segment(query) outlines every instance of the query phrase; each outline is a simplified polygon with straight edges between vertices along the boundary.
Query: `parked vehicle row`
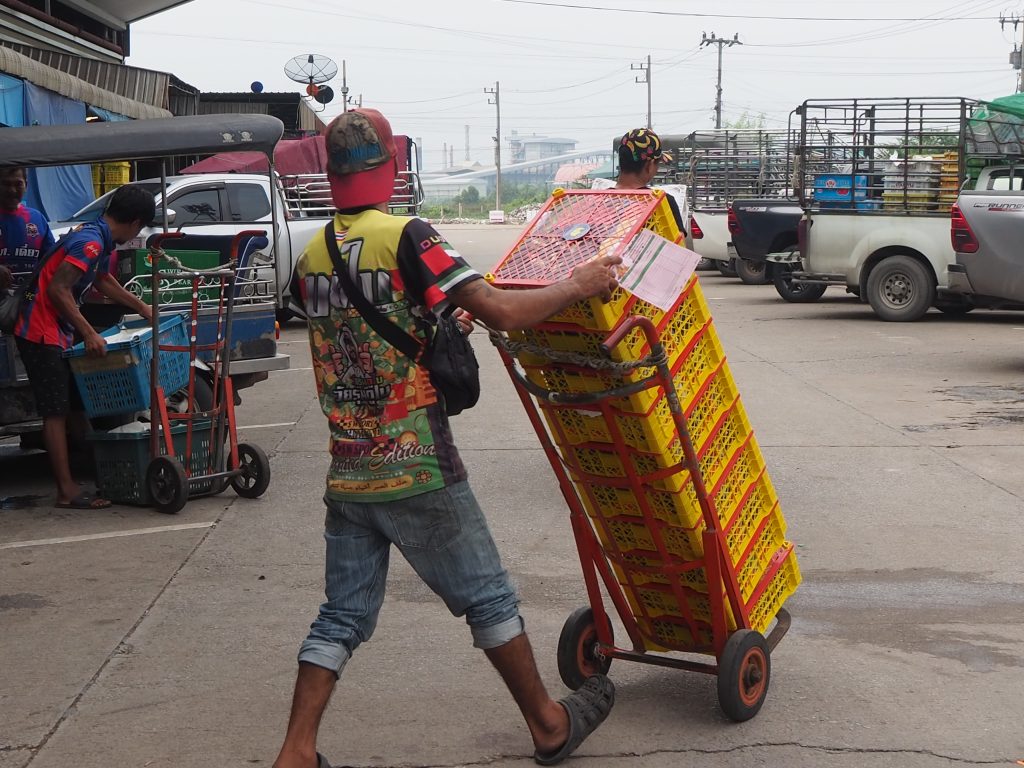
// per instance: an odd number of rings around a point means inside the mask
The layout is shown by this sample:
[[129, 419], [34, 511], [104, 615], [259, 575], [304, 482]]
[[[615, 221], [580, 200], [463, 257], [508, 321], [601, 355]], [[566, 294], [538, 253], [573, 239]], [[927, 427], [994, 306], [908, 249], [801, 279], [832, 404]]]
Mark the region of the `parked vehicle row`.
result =
[[[1024, 300], [1018, 276], [1024, 207], [1020, 187], [1024, 106], [1015, 101], [1003, 107], [961, 98], [933, 99], [892, 99], [808, 100], [793, 113], [799, 124], [793, 167], [793, 194], [787, 197], [773, 196], [733, 200], [728, 217], [732, 247], [743, 261], [763, 263], [781, 298], [795, 303], [819, 300], [829, 285], [839, 285], [869, 304], [880, 319], [913, 322], [934, 306], [944, 312], [961, 314], [975, 307], [1011, 306]], [[985, 238], [978, 238], [973, 227], [985, 228]]]

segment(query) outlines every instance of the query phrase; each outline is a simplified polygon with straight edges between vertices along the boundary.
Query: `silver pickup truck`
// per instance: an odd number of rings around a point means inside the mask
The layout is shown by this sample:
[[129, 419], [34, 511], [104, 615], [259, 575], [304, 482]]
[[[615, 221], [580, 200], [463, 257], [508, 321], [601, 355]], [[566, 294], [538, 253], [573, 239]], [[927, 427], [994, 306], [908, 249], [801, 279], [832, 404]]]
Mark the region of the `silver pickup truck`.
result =
[[1024, 166], [1015, 166], [987, 169], [979, 180], [978, 189], [962, 190], [951, 213], [951, 242], [957, 258], [948, 268], [950, 289], [964, 296], [969, 305], [990, 308], [1024, 308], [1024, 186]]

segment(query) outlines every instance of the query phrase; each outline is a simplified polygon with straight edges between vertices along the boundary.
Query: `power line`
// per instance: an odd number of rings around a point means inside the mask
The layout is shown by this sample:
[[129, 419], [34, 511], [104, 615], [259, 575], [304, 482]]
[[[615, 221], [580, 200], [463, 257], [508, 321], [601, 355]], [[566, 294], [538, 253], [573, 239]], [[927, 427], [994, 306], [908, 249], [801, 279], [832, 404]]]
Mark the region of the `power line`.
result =
[[499, 0], [503, 2], [567, 9], [590, 10], [637, 14], [701, 18], [746, 19], [755, 20], [780, 20], [842, 22], [912, 22], [930, 20], [954, 21], [969, 20], [989, 20], [993, 17], [970, 16], [928, 17], [833, 17], [809, 16], [758, 15], [673, 11], [612, 7], [550, 2], [543, 0]]

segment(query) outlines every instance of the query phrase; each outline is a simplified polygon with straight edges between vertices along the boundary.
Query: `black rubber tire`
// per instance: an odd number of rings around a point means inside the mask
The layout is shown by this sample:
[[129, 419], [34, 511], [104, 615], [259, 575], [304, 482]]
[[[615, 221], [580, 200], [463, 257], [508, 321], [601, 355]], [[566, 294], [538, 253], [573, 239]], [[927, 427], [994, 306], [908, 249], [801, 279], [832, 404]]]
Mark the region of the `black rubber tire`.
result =
[[716, 269], [715, 262], [714, 260], [708, 258], [702, 257], [696, 266], [695, 271], [710, 271]]
[[777, 264], [773, 271], [773, 283], [780, 297], [791, 303], [812, 303], [820, 299], [825, 292], [827, 286], [823, 284], [793, 285], [789, 276], [792, 268], [787, 265]]
[[[557, 647], [557, 664], [560, 677], [565, 685], [572, 690], [578, 690], [589, 677], [596, 674], [607, 674], [613, 660], [609, 657], [598, 658], [594, 654], [594, 648], [598, 639], [593, 612], [589, 606], [575, 610], [568, 618], [562, 628]], [[609, 620], [608, 627], [610, 634], [612, 628]]]
[[177, 514], [185, 505], [189, 496], [189, 484], [183, 464], [175, 457], [167, 456], [160, 456], [150, 461], [146, 471], [146, 488], [153, 506], [160, 512], [167, 514]]
[[738, 257], [735, 261], [735, 270], [740, 280], [747, 285], [764, 285], [770, 282], [768, 276], [767, 263], [763, 261], [752, 261]]
[[719, 272], [722, 276], [735, 278], [737, 275], [735, 268], [734, 258], [727, 261], [715, 260], [715, 265]]
[[736, 722], [744, 722], [754, 717], [760, 709], [768, 692], [771, 670], [770, 649], [764, 636], [752, 630], [742, 629], [736, 631], [728, 638], [718, 663], [717, 689], [720, 707], [727, 717]]
[[258, 498], [266, 491], [270, 483], [271, 473], [269, 461], [265, 453], [259, 446], [240, 442], [237, 447], [239, 462], [242, 473], [231, 479], [231, 486], [239, 496], [246, 498]]
[[875, 314], [881, 319], [888, 322], [912, 322], [920, 319], [934, 303], [936, 290], [935, 282], [930, 272], [921, 262], [910, 256], [900, 254], [885, 258], [872, 269], [867, 279], [867, 298]]
[[965, 302], [949, 301], [936, 301], [934, 306], [944, 314], [952, 316], [964, 316], [976, 307]]

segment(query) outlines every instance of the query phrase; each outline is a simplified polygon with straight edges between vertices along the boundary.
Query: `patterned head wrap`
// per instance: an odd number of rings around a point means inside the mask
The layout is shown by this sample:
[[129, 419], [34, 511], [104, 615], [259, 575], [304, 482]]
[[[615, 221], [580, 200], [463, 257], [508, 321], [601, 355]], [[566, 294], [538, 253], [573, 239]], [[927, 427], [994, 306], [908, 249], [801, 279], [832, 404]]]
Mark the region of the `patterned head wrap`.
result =
[[657, 134], [647, 128], [633, 129], [625, 134], [620, 141], [620, 146], [628, 149], [636, 162], [641, 162], [652, 159], [661, 162], [669, 162], [673, 159], [671, 155], [661, 149], [661, 141]]

